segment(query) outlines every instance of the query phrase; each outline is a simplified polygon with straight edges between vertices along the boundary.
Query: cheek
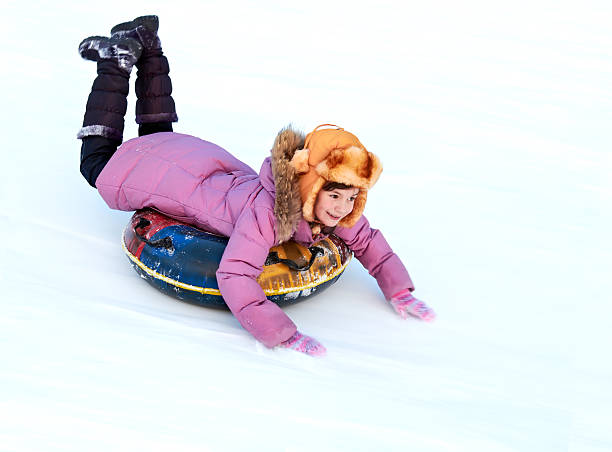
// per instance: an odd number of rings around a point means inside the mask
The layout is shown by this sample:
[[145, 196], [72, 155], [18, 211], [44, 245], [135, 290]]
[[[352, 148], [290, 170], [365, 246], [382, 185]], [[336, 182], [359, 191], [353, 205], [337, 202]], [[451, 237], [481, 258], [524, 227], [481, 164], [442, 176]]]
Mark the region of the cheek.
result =
[[323, 196], [318, 199], [317, 204], [318, 205], [320, 209], [326, 209], [330, 207], [333, 203], [333, 200], [332, 200], [328, 197]]
[[318, 196], [315, 202], [314, 209], [315, 211], [320, 209], [323, 203], [324, 202], [322, 197], [320, 196]]
[[323, 213], [326, 209], [325, 203], [323, 198], [319, 198], [316, 203], [314, 207], [314, 213], [316, 217], [321, 217]]

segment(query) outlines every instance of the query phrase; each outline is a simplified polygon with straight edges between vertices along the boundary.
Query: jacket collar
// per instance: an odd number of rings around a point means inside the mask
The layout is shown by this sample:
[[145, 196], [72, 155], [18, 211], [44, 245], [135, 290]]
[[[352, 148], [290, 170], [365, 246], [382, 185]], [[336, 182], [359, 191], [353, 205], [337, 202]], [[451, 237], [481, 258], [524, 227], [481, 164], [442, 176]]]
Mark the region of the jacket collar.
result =
[[300, 242], [307, 243], [312, 242], [312, 233], [308, 223], [302, 218], [302, 205], [299, 187], [299, 177], [290, 162], [296, 150], [304, 147], [304, 135], [288, 126], [278, 133], [271, 151], [271, 156], [265, 160], [260, 171], [260, 179], [263, 186], [273, 197], [275, 201], [274, 208], [276, 223], [276, 237], [278, 244], [293, 238]]

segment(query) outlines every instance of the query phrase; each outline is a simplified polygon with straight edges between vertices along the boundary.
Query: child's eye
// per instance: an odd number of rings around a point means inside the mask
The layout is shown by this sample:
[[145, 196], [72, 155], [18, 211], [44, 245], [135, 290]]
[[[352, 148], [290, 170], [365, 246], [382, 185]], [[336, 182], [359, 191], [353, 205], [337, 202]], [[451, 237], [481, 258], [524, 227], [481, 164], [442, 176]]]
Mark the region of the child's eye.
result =
[[334, 198], [332, 199], [337, 199], [338, 197], [338, 195], [336, 194], [330, 194], [330, 197]]

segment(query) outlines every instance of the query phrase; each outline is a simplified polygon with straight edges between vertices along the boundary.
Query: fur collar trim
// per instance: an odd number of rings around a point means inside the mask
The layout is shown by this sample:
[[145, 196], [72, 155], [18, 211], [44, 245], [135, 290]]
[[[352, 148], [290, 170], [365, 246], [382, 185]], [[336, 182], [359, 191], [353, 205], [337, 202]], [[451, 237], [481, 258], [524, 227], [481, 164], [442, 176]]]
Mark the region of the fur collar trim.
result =
[[295, 130], [289, 125], [278, 133], [271, 151], [271, 168], [275, 186], [275, 200], [274, 211], [277, 224], [277, 242], [281, 243], [289, 240], [297, 229], [302, 217], [302, 205], [299, 182], [299, 175], [290, 162], [297, 150], [303, 148], [305, 137], [303, 133]]

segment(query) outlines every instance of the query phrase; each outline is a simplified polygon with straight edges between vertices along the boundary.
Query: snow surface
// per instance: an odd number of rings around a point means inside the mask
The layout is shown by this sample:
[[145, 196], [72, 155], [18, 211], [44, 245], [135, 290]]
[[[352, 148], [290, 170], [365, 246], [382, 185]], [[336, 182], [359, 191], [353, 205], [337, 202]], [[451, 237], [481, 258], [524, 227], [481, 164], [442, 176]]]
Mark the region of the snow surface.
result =
[[[0, 285], [0, 451], [402, 450], [431, 451], [611, 451], [612, 447], [611, 281], [611, 214], [612, 7], [609, 1], [451, 2], [289, 2], [265, 1], [113, 2], [3, 2], [1, 21], [3, 163], [0, 171]], [[338, 283], [320, 296], [286, 309], [301, 330], [325, 343], [329, 355], [319, 360], [286, 350], [266, 349], [249, 336], [230, 314], [184, 304], [155, 291], [135, 274], [120, 247], [120, 235], [131, 213], [110, 211], [78, 173], [79, 143], [76, 138], [96, 66], [79, 58], [76, 46], [86, 35], [106, 34], [113, 24], [148, 12], [161, 15], [160, 35], [170, 61], [180, 121], [174, 129], [216, 142], [258, 169], [278, 130], [290, 122], [307, 131], [322, 122], [337, 123], [354, 132], [386, 164], [383, 176], [371, 194], [366, 214], [404, 260], [417, 286], [415, 294], [435, 308], [440, 318], [432, 325], [398, 318], [387, 305], [373, 280], [355, 260]], [[125, 138], [136, 135], [131, 94]]]

